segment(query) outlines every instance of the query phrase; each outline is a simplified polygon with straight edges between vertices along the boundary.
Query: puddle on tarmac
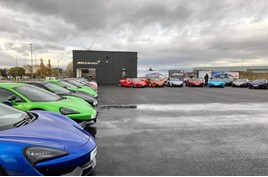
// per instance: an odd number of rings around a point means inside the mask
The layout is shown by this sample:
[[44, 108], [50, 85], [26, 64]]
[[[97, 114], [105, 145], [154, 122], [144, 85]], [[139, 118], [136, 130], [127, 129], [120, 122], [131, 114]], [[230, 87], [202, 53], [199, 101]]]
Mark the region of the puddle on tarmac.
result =
[[202, 127], [205, 128], [218, 128], [235, 126], [259, 124], [266, 125], [268, 124], [268, 103], [243, 103], [218, 103], [196, 104], [150, 104], [128, 105], [105, 105], [100, 107], [100, 113], [98, 121], [95, 125], [99, 129], [97, 137], [102, 137], [124, 135], [135, 133], [139, 133], [147, 131], [153, 131], [153, 130], [165, 127], [165, 128], [195, 129]]

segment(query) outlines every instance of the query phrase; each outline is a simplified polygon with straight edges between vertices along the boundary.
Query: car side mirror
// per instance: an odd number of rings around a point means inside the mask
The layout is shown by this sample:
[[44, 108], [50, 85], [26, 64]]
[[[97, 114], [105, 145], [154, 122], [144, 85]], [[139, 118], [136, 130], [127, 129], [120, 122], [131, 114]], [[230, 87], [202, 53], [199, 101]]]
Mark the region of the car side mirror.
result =
[[16, 95], [12, 95], [8, 97], [8, 101], [15, 101], [16, 99]]
[[12, 102], [10, 103], [15, 102], [21, 102], [21, 99], [15, 95], [12, 95], [8, 97], [8, 101]]

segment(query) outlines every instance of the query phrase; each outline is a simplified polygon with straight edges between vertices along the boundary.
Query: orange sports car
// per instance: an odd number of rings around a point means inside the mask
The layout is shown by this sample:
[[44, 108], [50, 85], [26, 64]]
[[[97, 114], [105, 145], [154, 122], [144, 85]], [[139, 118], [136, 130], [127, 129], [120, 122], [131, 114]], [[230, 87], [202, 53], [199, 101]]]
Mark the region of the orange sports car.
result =
[[149, 78], [143, 81], [147, 82], [146, 83], [146, 86], [151, 87], [164, 87], [164, 81], [157, 78]]

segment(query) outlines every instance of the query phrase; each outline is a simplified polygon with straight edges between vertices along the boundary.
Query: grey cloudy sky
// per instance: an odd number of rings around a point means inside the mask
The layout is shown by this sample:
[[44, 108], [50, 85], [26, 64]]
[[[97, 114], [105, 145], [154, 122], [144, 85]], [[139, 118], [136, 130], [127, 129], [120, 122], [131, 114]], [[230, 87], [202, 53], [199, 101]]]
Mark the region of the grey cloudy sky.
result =
[[92, 50], [104, 50], [137, 51], [139, 60], [139, 69], [144, 69], [151, 67], [158, 69], [177, 67], [183, 67], [204, 66], [204, 62], [208, 66], [241, 66], [244, 57], [245, 65], [268, 65], [268, 0], [190, 0], [108, 0], [25, 0], [0, 0], [0, 67], [7, 67], [14, 66], [18, 57], [18, 65], [30, 64], [30, 47], [27, 43], [33, 43], [33, 53], [35, 53], [39, 64], [39, 58], [43, 58], [46, 63], [48, 59], [52, 59], [52, 65], [56, 66], [59, 59], [62, 67], [66, 66], [68, 62], [72, 61], [72, 50], [88, 47], [95, 41]]

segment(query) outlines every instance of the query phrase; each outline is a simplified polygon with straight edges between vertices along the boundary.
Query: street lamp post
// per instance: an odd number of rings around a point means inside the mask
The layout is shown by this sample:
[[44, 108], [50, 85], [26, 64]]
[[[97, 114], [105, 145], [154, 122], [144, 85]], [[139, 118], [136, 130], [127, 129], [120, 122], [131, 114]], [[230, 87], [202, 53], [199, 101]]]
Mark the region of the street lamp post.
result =
[[31, 49], [31, 78], [33, 81], [33, 65], [32, 52], [32, 43], [31, 43], [27, 45], [30, 45]]
[[57, 68], [58, 74], [58, 80], [59, 78], [59, 58], [58, 61], [58, 70]]

